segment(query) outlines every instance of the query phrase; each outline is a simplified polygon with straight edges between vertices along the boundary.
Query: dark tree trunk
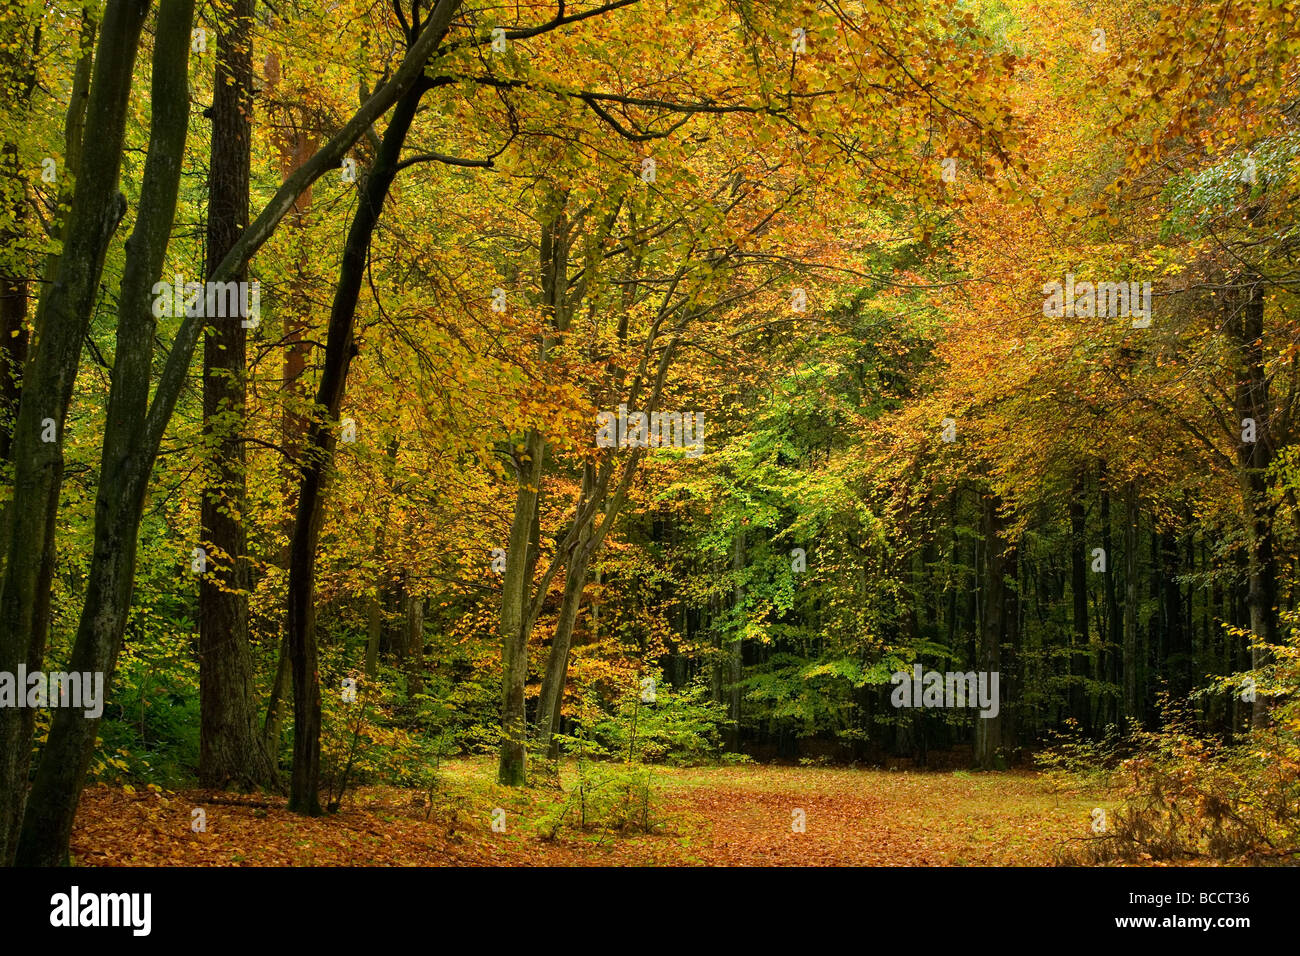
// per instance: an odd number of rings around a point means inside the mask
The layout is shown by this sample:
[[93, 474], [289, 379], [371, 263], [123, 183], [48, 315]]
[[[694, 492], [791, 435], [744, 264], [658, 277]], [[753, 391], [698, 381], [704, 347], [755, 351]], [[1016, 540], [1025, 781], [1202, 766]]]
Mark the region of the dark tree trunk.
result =
[[[151, 288], [161, 273], [175, 211], [189, 115], [188, 60], [194, 0], [177, 0], [162, 7], [157, 20], [153, 62], [150, 144], [142, 180], [140, 212], [126, 248], [117, 341], [97, 495], [94, 548], [85, 600], [71, 657], [72, 670], [104, 674], [106, 689], [114, 668], [131, 602], [137, 536], [153, 455], [138, 451], [148, 406], [154, 325]], [[93, 750], [99, 718], [88, 718], [81, 709], [59, 708], [55, 715], [32, 787], [31, 799], [24, 816], [15, 860], [21, 865], [57, 865], [65, 862], [76, 809]], [[65, 252], [60, 277], [72, 266], [72, 256]], [[96, 76], [105, 50], [102, 44], [96, 59]], [[104, 39], [112, 33], [106, 16]], [[91, 123], [95, 120], [93, 93]]]
[[1190, 690], [1194, 674], [1191, 667], [1191, 649], [1185, 620], [1182, 590], [1177, 579], [1179, 568], [1179, 556], [1176, 537], [1171, 531], [1160, 534], [1160, 545], [1164, 638], [1164, 654], [1158, 659], [1164, 663], [1170, 690], [1175, 697], [1182, 697]]
[[[107, 247], [124, 213], [126, 202], [117, 190], [128, 103], [137, 48], [150, 4], [141, 0], [109, 0], [95, 61], [84, 156], [75, 189], [57, 281], [41, 297], [35, 320], [37, 352], [27, 366], [12, 447], [15, 469], [0, 611], [0, 671], [15, 672], [21, 662], [33, 671], [42, 668], [50, 613], [50, 589], [54, 560], [54, 538], [63, 471], [63, 428]], [[27, 708], [5, 708], [0, 711], [0, 864], [9, 861], [21, 823], [35, 712]], [[58, 440], [48, 443], [41, 440], [45, 419], [54, 420]]]
[[1091, 733], [1090, 706], [1084, 691], [1083, 681], [1088, 671], [1088, 653], [1089, 645], [1087, 576], [1089, 572], [1087, 557], [1085, 513], [1083, 499], [1085, 489], [1083, 481], [1079, 480], [1075, 484], [1069, 507], [1071, 534], [1070, 548], [1071, 586], [1073, 609], [1073, 625], [1069, 673], [1071, 678], [1069, 696], [1071, 715], [1080, 720], [1085, 732]]
[[[204, 349], [203, 394], [204, 436], [213, 456], [201, 506], [201, 545], [208, 553], [207, 569], [200, 580], [200, 734], [199, 783], [207, 787], [276, 785], [278, 774], [257, 727], [248, 623], [251, 578], [243, 517], [247, 506], [244, 450], [246, 333], [240, 316], [217, 319], [208, 331]], [[206, 275], [210, 277], [248, 223], [252, 94], [252, 19], [255, 0], [233, 0], [227, 16], [219, 19], [213, 101], [209, 183]], [[244, 282], [247, 270], [241, 269], [233, 279]]]
[[1023, 690], [1025, 683], [1021, 666], [1021, 635], [1023, 631], [1023, 607], [1020, 598], [1022, 585], [1019, 543], [1015, 540], [1007, 540], [1003, 559], [1006, 584], [1004, 595], [1004, 626], [1000, 664], [1004, 676], [999, 689], [1000, 698], [999, 707], [1002, 719], [1001, 736], [1003, 748], [1008, 751], [1009, 759], [1018, 745], [1021, 709], [1020, 703], [1024, 698]]
[[1134, 482], [1129, 481], [1125, 489], [1124, 565], [1125, 569], [1125, 598], [1122, 661], [1124, 717], [1141, 719], [1142, 713], [1138, 695], [1137, 669], [1138, 665], [1138, 552], [1139, 512], [1137, 490]]
[[322, 520], [324, 491], [336, 443], [335, 428], [353, 355], [355, 312], [373, 234], [382, 213], [384, 200], [395, 177], [401, 150], [427, 84], [419, 82], [400, 98], [362, 189], [360, 200], [347, 237], [329, 323], [324, 366], [316, 398], [317, 410], [304, 441], [296, 515], [290, 550], [287, 626], [294, 694], [294, 754], [289, 809], [310, 815], [321, 814], [319, 795], [321, 705], [315, 629], [314, 593], [316, 550]]
[[[97, 494], [94, 550], [72, 661], [78, 670], [103, 671], [108, 685], [129, 610], [144, 495], [163, 434], [186, 381], [204, 319], [187, 316], [176, 334], [150, 403], [155, 324], [150, 290], [161, 270], [171, 226], [188, 121], [188, 59], [192, 2], [164, 4], [154, 31], [153, 119], [136, 228], [126, 249], [117, 342]], [[31, 531], [41, 518], [36, 549], [14, 522], [9, 550], [40, 552], [34, 567], [16, 578], [8, 566], [0, 618], [0, 649], [29, 646], [39, 668], [49, 610], [49, 577], [62, 457], [41, 452], [39, 410], [25, 426], [28, 394], [49, 397], [61, 423], [70, 396], [72, 372], [60, 356], [70, 348], [75, 371], [83, 331], [65, 341], [84, 294], [88, 313], [102, 265], [103, 249], [123, 212], [123, 200], [115, 194], [125, 109], [135, 51], [148, 3], [111, 2], [96, 55], [84, 157], [57, 282], [42, 300], [36, 323], [37, 360], [30, 363], [16, 435], [17, 458], [30, 464], [28, 483], [15, 486], [16, 511]], [[332, 165], [383, 112], [420, 82], [428, 58], [443, 38], [459, 0], [440, 0], [396, 73], [319, 153], [278, 191], [228, 254], [214, 278], [226, 280], [269, 238], [298, 192]], [[33, 787], [38, 812], [21, 823], [24, 860], [52, 863], [66, 857], [68, 836], [95, 739], [96, 720], [81, 719], [80, 711], [58, 710]], [[6, 727], [0, 713], [0, 729], [14, 746], [0, 745], [0, 761], [10, 754], [25, 762], [32, 733]], [[10, 763], [0, 764], [0, 793], [13, 794], [19, 814], [5, 800], [0, 812], [16, 821], [21, 813], [21, 787], [9, 786]], [[72, 254], [75, 248], [99, 249], [92, 258]], [[58, 346], [47, 349], [43, 330], [49, 328]], [[7, 818], [0, 835], [10, 836]], [[8, 627], [11, 614], [21, 627]], [[91, 158], [103, 153], [104, 165]]]
[[1108, 489], [1102, 488], [1100, 506], [1103, 535], [1103, 547], [1107, 562], [1104, 577], [1106, 625], [1104, 631], [1106, 646], [1101, 663], [1101, 678], [1111, 685], [1111, 691], [1106, 698], [1104, 723], [1118, 725], [1120, 721], [1121, 697], [1121, 678], [1119, 666], [1122, 637], [1116, 587], [1114, 537], [1111, 516], [1111, 497]]
[[733, 584], [733, 609], [736, 632], [728, 647], [728, 749], [738, 751], [740, 746], [741, 684], [743, 673], [743, 636], [744, 632], [746, 591], [743, 581], [746, 557], [746, 539], [745, 530], [742, 525], [735, 532], [733, 543], [732, 570], [735, 577]]
[[[1001, 671], [1001, 645], [1005, 637], [1008, 607], [1006, 589], [1006, 543], [1003, 537], [1003, 519], [999, 512], [999, 501], [995, 495], [989, 494], [983, 498], [986, 583], [984, 614], [978, 644], [976, 669], [989, 674]], [[1002, 716], [1000, 708], [996, 717], [975, 716], [975, 762], [982, 769], [994, 769], [1002, 746]]]
[[947, 643], [950, 649], [956, 650], [959, 619], [959, 593], [961, 589], [959, 539], [957, 533], [958, 494], [955, 487], [949, 497], [949, 518], [948, 527], [950, 539], [950, 549], [947, 572], [949, 579], [947, 613]]

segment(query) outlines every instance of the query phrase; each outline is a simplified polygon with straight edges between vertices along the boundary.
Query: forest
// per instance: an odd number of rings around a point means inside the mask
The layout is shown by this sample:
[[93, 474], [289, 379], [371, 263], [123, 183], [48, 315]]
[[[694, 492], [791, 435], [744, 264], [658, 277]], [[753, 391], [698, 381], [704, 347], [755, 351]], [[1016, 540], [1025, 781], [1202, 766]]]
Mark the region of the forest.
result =
[[1300, 848], [1300, 0], [6, 0], [0, 27], [0, 865], [29, 867], [458, 865], [1297, 865]]

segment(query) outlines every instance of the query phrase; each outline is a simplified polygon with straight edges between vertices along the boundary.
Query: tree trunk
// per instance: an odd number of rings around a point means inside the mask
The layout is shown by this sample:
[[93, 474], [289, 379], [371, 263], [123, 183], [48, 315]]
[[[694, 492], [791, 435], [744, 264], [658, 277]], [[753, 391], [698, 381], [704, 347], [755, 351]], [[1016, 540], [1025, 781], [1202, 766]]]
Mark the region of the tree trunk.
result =
[[[1003, 520], [999, 512], [999, 503], [996, 495], [988, 494], [983, 498], [984, 510], [985, 571], [986, 577], [984, 614], [977, 652], [977, 671], [990, 674], [1001, 671], [1001, 645], [1005, 632], [1006, 595], [1004, 555], [1004, 542], [1002, 536]], [[975, 718], [975, 762], [982, 769], [995, 769], [1001, 746], [1002, 719], [1000, 706], [996, 717], [984, 717], [977, 714]]]
[[[246, 333], [240, 316], [214, 322], [205, 340], [203, 379], [203, 432], [212, 454], [208, 483], [201, 502], [201, 544], [208, 552], [207, 570], [200, 579], [200, 752], [198, 776], [201, 787], [220, 788], [232, 782], [248, 787], [276, 785], [278, 773], [257, 729], [248, 625], [251, 578], [243, 518], [247, 505], [244, 449]], [[252, 94], [252, 19], [255, 0], [232, 0], [228, 18], [220, 18], [218, 27], [210, 157], [206, 275], [210, 276], [248, 223]], [[246, 281], [246, 270], [239, 270], [234, 281]]]
[[404, 618], [408, 684], [408, 692], [411, 697], [423, 693], [423, 660], [424, 638], [423, 626], [424, 608], [424, 598], [410, 592], [409, 581], [404, 599], [405, 609]]
[[[1179, 556], [1176, 536], [1171, 531], [1160, 534], [1161, 576], [1164, 632], [1163, 651], [1156, 660], [1165, 664], [1166, 677], [1172, 694], [1177, 698], [1183, 697], [1191, 688], [1195, 676], [1191, 663], [1191, 644], [1185, 619], [1182, 591], [1178, 582]], [[1195, 567], [1189, 562], [1189, 571]]]
[[733, 608], [736, 624], [736, 632], [727, 649], [728, 669], [728, 750], [738, 751], [740, 743], [741, 689], [740, 683], [743, 675], [743, 639], [746, 617], [745, 601], [746, 591], [743, 580], [746, 556], [746, 540], [744, 527], [740, 526], [735, 533], [733, 543], [732, 570], [735, 577], [733, 584]]
[[[531, 629], [532, 585], [539, 544], [541, 484], [547, 446], [540, 433], [531, 430], [525, 438], [524, 453], [516, 462], [518, 480], [515, 507], [507, 551], [499, 629], [502, 646], [502, 735], [497, 782], [514, 787], [526, 783], [526, 728], [525, 695], [528, 666], [527, 647]], [[557, 207], [542, 219], [539, 249], [542, 301], [547, 308], [555, 330], [567, 329], [568, 245], [567, 224], [561, 195]], [[544, 332], [538, 343], [538, 360], [545, 361], [552, 336]]]
[[1139, 511], [1136, 484], [1130, 480], [1125, 487], [1124, 564], [1125, 570], [1125, 598], [1122, 661], [1124, 718], [1140, 719], [1141, 712], [1138, 696], [1137, 669], [1138, 619], [1138, 539]]
[[[304, 377], [310, 346], [306, 339], [307, 320], [296, 304], [308, 298], [303, 277], [308, 262], [301, 234], [313, 201], [312, 188], [310, 184], [295, 197], [286, 219], [299, 248], [292, 292], [276, 311], [283, 316], [285, 348], [281, 395], [284, 405], [281, 420], [281, 446], [284, 452], [281, 464], [284, 509], [283, 530], [286, 541], [291, 538], [296, 501], [295, 465], [308, 422], [300, 410], [309, 402]], [[285, 702], [289, 692], [291, 675], [288, 637], [286, 632], [279, 642], [276, 670], [268, 700], [262, 735], [268, 753], [278, 755], [282, 739]], [[288, 123], [293, 129], [277, 128], [275, 138], [278, 150], [282, 181], [287, 181], [315, 154], [319, 139], [312, 133], [299, 128], [305, 119], [295, 112]], [[273, 99], [280, 80], [280, 63], [276, 52], [270, 51], [265, 62], [264, 71], [268, 99]], [[288, 545], [275, 557], [279, 565], [288, 571]]]
[[383, 203], [396, 174], [401, 150], [427, 84], [419, 82], [400, 98], [368, 175], [347, 238], [329, 322], [325, 360], [316, 399], [317, 412], [305, 440], [294, 529], [290, 547], [287, 626], [294, 693], [294, 753], [289, 810], [319, 816], [320, 726], [320, 689], [316, 647], [314, 594], [316, 550], [323, 514], [323, 497], [336, 442], [335, 428], [355, 347], [353, 338], [356, 307], [365, 272], [372, 236], [383, 210]]
[[[140, 35], [150, 4], [141, 0], [109, 0], [95, 59], [82, 170], [77, 178], [57, 282], [42, 294], [35, 318], [36, 352], [25, 371], [22, 402], [15, 425], [12, 450], [15, 466], [0, 617], [0, 671], [15, 672], [21, 662], [33, 671], [42, 668], [50, 610], [50, 588], [55, 554], [54, 537], [63, 472], [62, 433], [107, 247], [124, 213], [126, 202], [117, 190], [128, 102]], [[0, 709], [0, 864], [10, 860], [20, 821], [35, 713], [29, 708]], [[44, 443], [41, 438], [46, 418], [55, 421], [57, 441]]]
[[1089, 572], [1087, 560], [1085, 512], [1083, 502], [1084, 484], [1081, 479], [1076, 481], [1069, 506], [1071, 533], [1070, 549], [1071, 587], [1073, 606], [1073, 626], [1069, 672], [1071, 678], [1069, 696], [1071, 715], [1080, 720], [1085, 732], [1091, 733], [1090, 707], [1084, 692], [1083, 681], [1088, 672], [1088, 648], [1089, 644], [1087, 576]]
[[[161, 273], [175, 211], [188, 122], [188, 58], [194, 0], [178, 0], [162, 6], [156, 24], [152, 79], [150, 144], [142, 180], [140, 212], [126, 248], [116, 349], [97, 495], [94, 549], [78, 631], [70, 660], [73, 671], [103, 673], [105, 689], [114, 669], [131, 600], [138, 529], [153, 456], [138, 453], [139, 435], [144, 431], [148, 405], [154, 326], [151, 289]], [[93, 752], [99, 717], [89, 718], [81, 710], [58, 708], [40, 760], [18, 843], [16, 861], [21, 865], [56, 865], [66, 862], [70, 835], [82, 786]], [[65, 254], [60, 276], [73, 264], [71, 254]], [[96, 78], [104, 51], [102, 44], [96, 59]], [[106, 16], [104, 39], [113, 34]]]
[[526, 782], [526, 733], [524, 703], [527, 672], [527, 620], [534, 563], [529, 560], [537, 517], [542, 472], [546, 451], [546, 444], [539, 433], [531, 430], [525, 440], [525, 452], [519, 465], [515, 510], [507, 550], [499, 628], [499, 635], [502, 645], [502, 736], [497, 783], [508, 786], [520, 786]]
[[[154, 331], [150, 290], [162, 266], [171, 220], [160, 226], [162, 207], [169, 205], [174, 218], [176, 187], [168, 184], [179, 172], [188, 117], [188, 65], [176, 55], [189, 50], [189, 21], [178, 31], [177, 20], [192, 4], [166, 4], [155, 29], [154, 119], [136, 230], [142, 243], [128, 242], [115, 359], [100, 470], [93, 559], [72, 661], [80, 666], [103, 661], [107, 683], [125, 627], [134, 572], [144, 495], [163, 434], [188, 377], [194, 349], [205, 320], [197, 316], [183, 319], [149, 402]], [[84, 161], [88, 173], [78, 179], [73, 207], [58, 282], [49, 290], [37, 312], [38, 359], [30, 364], [24, 392], [58, 398], [56, 423], [62, 420], [72, 388], [67, 363], [60, 361], [63, 347], [71, 348], [74, 370], [83, 333], [67, 346], [68, 318], [85, 314], [77, 310], [86, 283], [85, 301], [92, 304], [105, 245], [124, 208], [120, 195], [107, 200], [102, 189], [108, 165], [107, 192], [115, 192], [120, 149], [123, 118], [135, 51], [148, 3], [110, 2], [96, 56]], [[48, 619], [53, 532], [57, 516], [61, 457], [41, 454], [39, 410], [25, 426], [23, 404], [16, 433], [17, 457], [30, 465], [27, 479], [15, 485], [15, 510], [31, 530], [40, 515], [40, 558], [17, 579], [8, 567], [0, 615], [0, 649], [29, 645], [37, 669], [43, 656], [44, 624]], [[421, 81], [427, 61], [444, 37], [460, 0], [439, 0], [396, 73], [316, 156], [278, 190], [216, 270], [214, 280], [226, 281], [266, 242], [298, 193], [333, 164], [378, 117]], [[95, 719], [78, 722], [62, 709], [55, 718], [32, 793], [42, 792], [39, 821], [24, 820], [21, 838], [31, 859], [57, 860], [67, 856], [67, 837], [94, 743]], [[19, 811], [3, 800], [0, 836], [12, 840], [10, 825], [21, 817], [22, 789], [6, 778], [24, 779], [32, 732], [6, 726], [0, 713], [0, 734], [15, 746], [0, 746], [0, 793], [11, 795]], [[43, 328], [57, 329], [59, 348], [45, 349]], [[26, 539], [16, 520], [10, 534], [10, 552]], [[95, 257], [73, 255], [74, 248], [94, 249], [103, 238]], [[13, 616], [24, 630], [7, 626]], [[101, 154], [112, 163], [91, 159]]]
[[1112, 685], [1112, 692], [1107, 695], [1104, 722], [1108, 724], [1120, 724], [1121, 693], [1122, 680], [1118, 664], [1122, 639], [1115, 579], [1115, 559], [1113, 526], [1111, 519], [1111, 498], [1109, 490], [1102, 487], [1100, 505], [1103, 534], [1103, 547], [1107, 562], [1104, 577], [1106, 624], [1104, 634], [1107, 647], [1102, 657], [1101, 666], [1102, 679]]

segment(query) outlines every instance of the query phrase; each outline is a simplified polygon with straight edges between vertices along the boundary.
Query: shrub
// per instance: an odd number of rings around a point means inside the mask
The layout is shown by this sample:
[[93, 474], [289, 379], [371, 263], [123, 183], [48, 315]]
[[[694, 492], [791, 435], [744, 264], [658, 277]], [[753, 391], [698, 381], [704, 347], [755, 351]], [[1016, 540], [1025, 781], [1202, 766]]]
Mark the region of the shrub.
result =
[[[1106, 831], [1066, 861], [1079, 863], [1210, 860], [1254, 864], [1300, 861], [1300, 702], [1295, 689], [1300, 686], [1300, 639], [1294, 629], [1288, 645], [1272, 648], [1274, 662], [1252, 675], [1259, 688], [1277, 701], [1268, 727], [1253, 730], [1243, 742], [1232, 746], [1197, 735], [1187, 705], [1165, 705], [1163, 726], [1159, 731], [1134, 734], [1138, 754], [1121, 763], [1119, 774], [1123, 787], [1120, 807], [1110, 815]], [[1229, 689], [1241, 686], [1241, 674], [1220, 682]]]

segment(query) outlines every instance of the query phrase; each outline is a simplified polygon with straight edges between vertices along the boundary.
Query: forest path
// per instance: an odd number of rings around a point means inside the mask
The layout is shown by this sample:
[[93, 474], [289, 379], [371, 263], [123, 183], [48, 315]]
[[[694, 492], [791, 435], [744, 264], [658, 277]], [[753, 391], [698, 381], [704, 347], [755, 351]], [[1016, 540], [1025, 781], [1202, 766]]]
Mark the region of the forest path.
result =
[[[425, 793], [392, 787], [362, 788], [337, 814], [308, 819], [288, 812], [282, 798], [242, 797], [205, 791], [133, 790], [99, 785], [85, 791], [71, 845], [76, 862], [84, 865], [1050, 865], [1060, 847], [1087, 838], [1092, 807], [1107, 804], [1103, 797], [1049, 793], [1041, 777], [1023, 773], [989, 773], [989, 775], [748, 765], [722, 768], [656, 769], [655, 786], [659, 795], [649, 810], [653, 833], [584, 831], [569, 826], [579, 812], [574, 765], [565, 766], [565, 791], [543, 785], [519, 790], [500, 788], [492, 780], [493, 761], [469, 758], [444, 764], [443, 785], [430, 808]], [[618, 799], [592, 794], [588, 812], [626, 804]], [[491, 810], [504, 809], [505, 832], [492, 832]], [[804, 832], [794, 832], [795, 810], [803, 810]], [[566, 825], [550, 836], [562, 812]], [[617, 783], [605, 782], [603, 794], [613, 793]], [[194, 832], [202, 808], [203, 832]]]

